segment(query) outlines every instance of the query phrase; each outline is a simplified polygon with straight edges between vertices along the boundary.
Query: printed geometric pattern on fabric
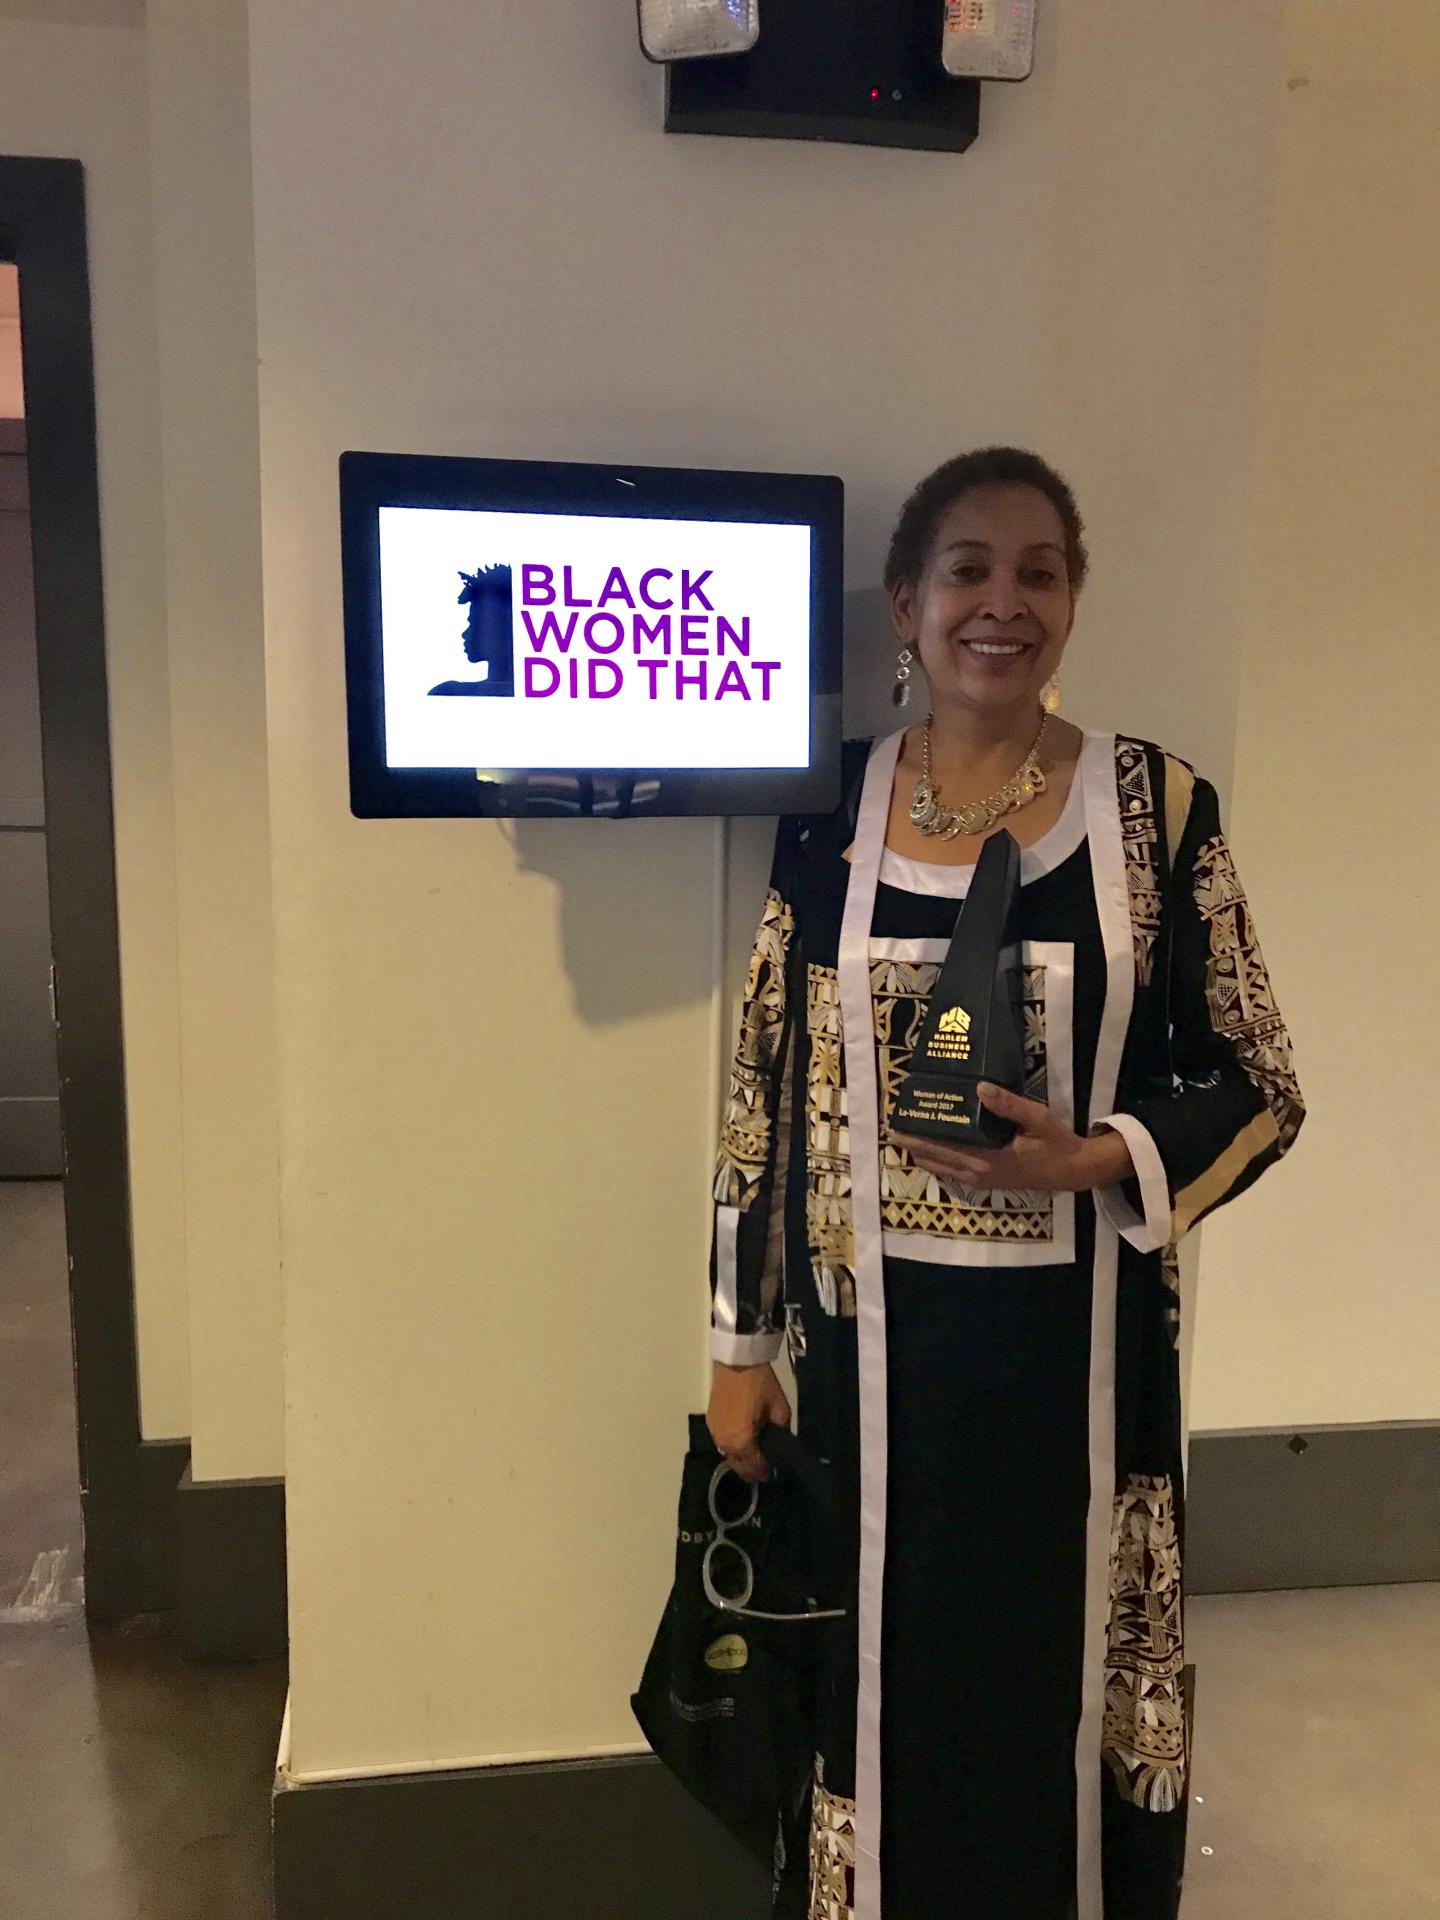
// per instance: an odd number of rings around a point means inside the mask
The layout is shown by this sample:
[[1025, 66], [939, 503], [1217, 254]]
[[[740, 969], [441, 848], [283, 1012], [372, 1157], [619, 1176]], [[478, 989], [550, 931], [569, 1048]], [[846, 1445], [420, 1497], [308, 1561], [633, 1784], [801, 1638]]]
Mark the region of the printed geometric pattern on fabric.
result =
[[714, 1188], [715, 1202], [745, 1211], [754, 1198], [767, 1163], [773, 1118], [774, 1090], [773, 1070], [783, 1031], [786, 956], [794, 931], [793, 911], [774, 889], [769, 889], [752, 951], [743, 1001], [740, 1030], [721, 1127]]
[[1131, 1474], [1114, 1507], [1110, 1554], [1110, 1613], [1101, 1755], [1111, 1768], [1122, 1798], [1138, 1807], [1160, 1813], [1182, 1806], [1188, 1769], [1181, 1685], [1182, 1664], [1181, 1573], [1171, 1477]]
[[856, 1311], [851, 1173], [838, 970], [811, 963], [807, 970], [807, 1025], [809, 1048], [807, 1083], [807, 1231], [815, 1283], [820, 1306], [828, 1315], [853, 1318]]
[[1145, 986], [1152, 978], [1153, 951], [1160, 924], [1161, 898], [1156, 860], [1158, 833], [1148, 758], [1138, 742], [1116, 738], [1116, 770], [1137, 982]]
[[856, 1800], [829, 1793], [822, 1784], [823, 1763], [817, 1759], [816, 1783], [814, 1788], [809, 1842], [810, 1888], [808, 1920], [853, 1920], [856, 1837]]
[[1281, 1149], [1289, 1146], [1304, 1118], [1289, 1037], [1283, 1024], [1234, 862], [1223, 835], [1217, 835], [1200, 848], [1195, 870], [1194, 895], [1210, 939], [1206, 990], [1212, 1028], [1232, 1044], [1248, 1075], [1260, 1090], [1277, 1124]]
[[[951, 1189], [915, 1164], [905, 1149], [886, 1143], [881, 1154], [881, 1213], [885, 1229], [932, 1234], [940, 1238], [1014, 1242], [1047, 1241], [1053, 1238], [1053, 1195], [1028, 1191]], [[939, 962], [872, 961], [871, 974], [883, 1122], [888, 1124], [939, 972]], [[1047, 1100], [1045, 1001], [1045, 969], [1024, 969], [1025, 1093], [1041, 1103]]]

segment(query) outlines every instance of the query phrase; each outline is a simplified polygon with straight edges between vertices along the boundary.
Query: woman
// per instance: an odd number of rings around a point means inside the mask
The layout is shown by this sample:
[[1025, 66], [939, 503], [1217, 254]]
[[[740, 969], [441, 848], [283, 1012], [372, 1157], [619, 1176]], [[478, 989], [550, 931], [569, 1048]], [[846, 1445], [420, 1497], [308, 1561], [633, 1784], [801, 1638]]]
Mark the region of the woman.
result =
[[[1288, 1046], [1209, 784], [1154, 745], [1081, 730], [1049, 713], [1088, 560], [1070, 488], [1036, 455], [999, 447], [955, 458], [921, 483], [900, 514], [885, 571], [898, 641], [897, 700], [917, 654], [930, 686], [930, 720], [847, 752], [844, 800], [831, 818], [783, 821], [751, 967], [715, 1183], [712, 1433], [739, 1473], [763, 1478], [758, 1431], [791, 1415], [770, 1364], [788, 1342], [804, 1435], [833, 1465], [846, 1500], [859, 1592], [822, 1701], [810, 1834], [810, 1920], [1097, 1920], [1168, 1920], [1179, 1911], [1189, 1759], [1183, 1685], [1177, 1238], [1283, 1154], [1304, 1117]], [[1019, 917], [1025, 948], [1026, 1097], [991, 1089], [981, 1097], [1018, 1129], [1009, 1147], [967, 1151], [887, 1131], [895, 1094], [983, 839], [1004, 827], [1022, 848]]]

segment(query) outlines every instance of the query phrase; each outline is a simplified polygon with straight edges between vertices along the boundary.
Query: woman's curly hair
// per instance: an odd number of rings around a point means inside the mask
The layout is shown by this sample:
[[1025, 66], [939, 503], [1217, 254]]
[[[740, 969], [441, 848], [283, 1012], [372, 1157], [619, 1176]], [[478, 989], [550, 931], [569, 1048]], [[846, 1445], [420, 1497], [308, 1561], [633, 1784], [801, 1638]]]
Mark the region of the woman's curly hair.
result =
[[1014, 447], [994, 446], [968, 452], [948, 460], [920, 482], [903, 505], [890, 542], [883, 575], [885, 587], [891, 589], [900, 582], [918, 583], [930, 559], [939, 523], [948, 509], [965, 494], [978, 487], [996, 484], [1024, 484], [1041, 492], [1054, 504], [1064, 528], [1067, 570], [1070, 586], [1078, 592], [1088, 572], [1088, 553], [1083, 536], [1084, 529], [1073, 492], [1064, 478], [1036, 453]]

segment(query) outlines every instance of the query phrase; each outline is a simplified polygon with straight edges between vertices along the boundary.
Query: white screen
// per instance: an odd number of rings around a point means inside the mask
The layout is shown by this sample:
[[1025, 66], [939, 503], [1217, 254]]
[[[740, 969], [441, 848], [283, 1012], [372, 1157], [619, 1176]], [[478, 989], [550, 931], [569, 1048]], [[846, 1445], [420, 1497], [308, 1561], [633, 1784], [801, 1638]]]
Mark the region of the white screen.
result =
[[[390, 768], [596, 769], [803, 768], [809, 763], [811, 530], [804, 525], [382, 506], [379, 510], [386, 756]], [[493, 696], [466, 691], [490, 682]]]

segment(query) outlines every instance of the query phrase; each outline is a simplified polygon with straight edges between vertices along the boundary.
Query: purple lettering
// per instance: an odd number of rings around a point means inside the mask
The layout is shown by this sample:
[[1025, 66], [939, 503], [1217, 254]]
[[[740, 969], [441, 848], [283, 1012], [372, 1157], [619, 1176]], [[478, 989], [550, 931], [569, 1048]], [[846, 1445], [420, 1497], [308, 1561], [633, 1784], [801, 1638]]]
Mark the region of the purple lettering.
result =
[[572, 612], [562, 633], [557, 617], [553, 612], [546, 613], [537, 631], [533, 616], [526, 610], [522, 610], [522, 621], [529, 635], [533, 650], [537, 653], [543, 652], [547, 640], [562, 654], [568, 652], [573, 639], [578, 615]]
[[761, 695], [762, 701], [768, 701], [770, 697], [770, 682], [769, 677], [771, 672], [780, 670], [782, 663], [775, 661], [757, 661], [753, 663], [755, 669], [762, 677], [762, 690]]
[[[597, 611], [586, 620], [584, 631], [585, 642], [593, 651], [603, 654], [613, 654], [623, 645], [625, 636], [624, 627], [616, 615]], [[607, 643], [595, 631], [604, 622], [608, 628], [613, 630], [613, 636]]]
[[657, 680], [659, 673], [670, 664], [665, 660], [642, 660], [638, 662], [639, 668], [649, 676], [649, 685], [648, 698], [653, 702], [657, 697]]
[[743, 616], [739, 633], [726, 617], [721, 616], [717, 623], [717, 653], [723, 654], [726, 639], [729, 638], [738, 652], [748, 657], [750, 650], [750, 616]]
[[711, 577], [714, 569], [708, 568], [697, 577], [693, 579], [688, 569], [682, 569], [682, 594], [681, 601], [682, 609], [688, 607], [694, 598], [711, 613], [715, 610], [706, 596], [703, 590], [704, 583]]
[[635, 650], [638, 654], [643, 643], [648, 640], [659, 643], [667, 655], [670, 651], [671, 639], [671, 623], [669, 614], [663, 614], [654, 622], [649, 622], [644, 616], [637, 613], [633, 626]]
[[[524, 660], [525, 693], [527, 698], [542, 698], [551, 696], [558, 688], [561, 676], [558, 665], [552, 660], [531, 656]], [[550, 674], [550, 685], [546, 687], [536, 686], [535, 676], [538, 670]]]
[[566, 564], [563, 569], [563, 600], [566, 607], [593, 607], [594, 602], [577, 595], [573, 583], [573, 568]]
[[653, 598], [649, 591], [649, 582], [656, 579], [673, 580], [673, 571], [662, 568], [652, 568], [642, 575], [639, 584], [640, 599], [653, 610], [665, 610], [674, 606], [673, 598], [666, 600]]
[[634, 609], [635, 603], [622, 570], [618, 567], [612, 567], [607, 577], [598, 599], [598, 605], [603, 608], [611, 599], [618, 599], [629, 608]]
[[[707, 654], [709, 650], [706, 619], [703, 615], [683, 614], [680, 621], [680, 652], [687, 655]], [[700, 643], [691, 646], [692, 640]]]
[[542, 564], [524, 564], [521, 569], [522, 581], [522, 605], [551, 606], [555, 600], [552, 569]]
[[[619, 692], [623, 679], [621, 669], [612, 659], [601, 659], [589, 661], [589, 690], [592, 701], [612, 698]], [[607, 673], [613, 676], [613, 681], [608, 690], [602, 689], [597, 681], [597, 674]]]
[[738, 661], [732, 660], [726, 663], [722, 677], [713, 697], [718, 701], [728, 692], [739, 692], [744, 700], [748, 702], [752, 697], [746, 686], [742, 669]]
[[677, 701], [683, 700], [683, 688], [688, 684], [698, 686], [699, 696], [703, 701], [707, 696], [706, 688], [707, 678], [707, 664], [703, 660], [696, 668], [689, 671], [680, 663], [676, 662], [676, 689]]

